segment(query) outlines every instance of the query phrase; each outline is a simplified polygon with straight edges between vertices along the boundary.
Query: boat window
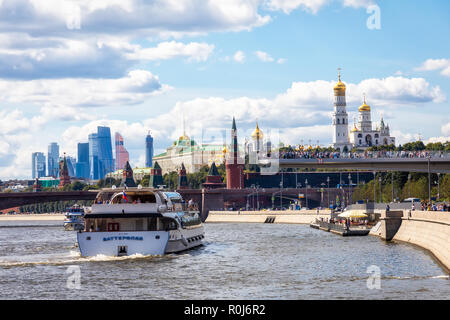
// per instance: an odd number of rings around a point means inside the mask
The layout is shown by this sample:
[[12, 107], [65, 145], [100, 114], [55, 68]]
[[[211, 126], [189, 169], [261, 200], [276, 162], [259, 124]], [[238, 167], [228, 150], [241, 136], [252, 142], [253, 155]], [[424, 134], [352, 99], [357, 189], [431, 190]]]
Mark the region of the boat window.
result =
[[134, 196], [133, 201], [135, 201], [138, 203], [156, 203], [156, 198], [154, 194], [141, 194], [143, 195], [138, 195]]
[[135, 230], [138, 231], [144, 231], [143, 224], [143, 219], [137, 219], [135, 222]]
[[150, 231], [157, 231], [157, 219], [156, 217], [154, 218], [148, 218], [147, 221], [147, 230]]
[[161, 230], [167, 231], [172, 230], [176, 230], [177, 228], [177, 224], [175, 220], [171, 218], [169, 218], [163, 217], [165, 218], [161, 218], [162, 227]]
[[182, 221], [182, 226], [185, 227], [199, 225], [201, 224], [201, 220], [199, 216], [196, 214], [192, 216], [187, 215], [183, 215], [181, 219]]

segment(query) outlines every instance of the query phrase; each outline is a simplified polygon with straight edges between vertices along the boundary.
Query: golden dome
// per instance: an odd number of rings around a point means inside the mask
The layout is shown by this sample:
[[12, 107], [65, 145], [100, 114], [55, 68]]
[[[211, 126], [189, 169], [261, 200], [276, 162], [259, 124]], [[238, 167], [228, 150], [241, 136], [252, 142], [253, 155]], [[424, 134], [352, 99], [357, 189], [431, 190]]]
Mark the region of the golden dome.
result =
[[179, 141], [184, 141], [182, 140], [186, 141], [190, 140], [190, 138], [184, 133], [183, 135], [179, 137]]
[[366, 104], [366, 99], [364, 94], [364, 101], [363, 105], [360, 106], [359, 109], [360, 112], [365, 111], [371, 111], [371, 107], [370, 106]]
[[222, 151], [223, 154], [226, 154], [228, 151], [227, 147], [225, 145]]
[[259, 129], [258, 123], [256, 123], [256, 127], [254, 131], [253, 131], [251, 135], [253, 139], [262, 140], [263, 136], [263, 132]]
[[339, 78], [338, 83], [334, 86], [335, 95], [345, 95], [346, 88], [345, 84], [341, 81], [340, 72], [339, 74]]
[[355, 124], [354, 127], [351, 131], [352, 132], [357, 132], [358, 130], [358, 129]]

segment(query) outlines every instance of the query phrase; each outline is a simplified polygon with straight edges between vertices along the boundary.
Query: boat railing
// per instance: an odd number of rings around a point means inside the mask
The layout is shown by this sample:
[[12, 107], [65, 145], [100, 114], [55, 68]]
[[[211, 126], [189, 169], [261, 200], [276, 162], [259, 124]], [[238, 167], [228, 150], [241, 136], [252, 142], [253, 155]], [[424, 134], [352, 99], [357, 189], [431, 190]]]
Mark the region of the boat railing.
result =
[[93, 204], [91, 208], [91, 214], [112, 213], [120, 213], [124, 212], [135, 213], [143, 213], [158, 212], [158, 203], [148, 203], [124, 204]]

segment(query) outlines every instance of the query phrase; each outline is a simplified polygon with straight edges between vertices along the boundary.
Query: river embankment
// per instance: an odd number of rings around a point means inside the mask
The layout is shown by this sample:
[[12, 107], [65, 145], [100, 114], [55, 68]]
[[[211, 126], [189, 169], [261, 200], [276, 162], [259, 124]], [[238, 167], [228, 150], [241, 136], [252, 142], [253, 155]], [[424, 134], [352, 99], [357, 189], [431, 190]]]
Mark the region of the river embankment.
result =
[[0, 215], [0, 222], [3, 221], [63, 221], [66, 215], [58, 213], [53, 213], [55, 214], [13, 214], [15, 215], [6, 214]]
[[410, 243], [418, 246], [430, 252], [443, 266], [448, 273], [450, 270], [450, 212], [426, 211], [408, 211], [410, 210], [404, 212], [400, 227], [393, 237], [392, 241], [400, 241]]
[[318, 212], [315, 210], [306, 210], [298, 211], [286, 210], [284, 211], [210, 211], [205, 222], [208, 223], [263, 223], [267, 222], [285, 224], [309, 224], [313, 222], [317, 219], [323, 218], [325, 219], [330, 217], [330, 210], [321, 210]]

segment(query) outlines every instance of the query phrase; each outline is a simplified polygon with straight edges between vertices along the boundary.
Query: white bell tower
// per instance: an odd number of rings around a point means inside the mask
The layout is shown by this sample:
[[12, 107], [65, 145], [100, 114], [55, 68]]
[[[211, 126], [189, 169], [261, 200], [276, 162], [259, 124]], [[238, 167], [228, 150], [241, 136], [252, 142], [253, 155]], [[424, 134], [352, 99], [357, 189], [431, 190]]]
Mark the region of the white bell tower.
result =
[[334, 112], [332, 116], [333, 136], [333, 147], [343, 152], [345, 147], [349, 152], [352, 148], [352, 144], [350, 143], [348, 125], [348, 115], [346, 111], [346, 88], [345, 83], [341, 82], [340, 67], [339, 70], [339, 78], [338, 82], [334, 88]]

